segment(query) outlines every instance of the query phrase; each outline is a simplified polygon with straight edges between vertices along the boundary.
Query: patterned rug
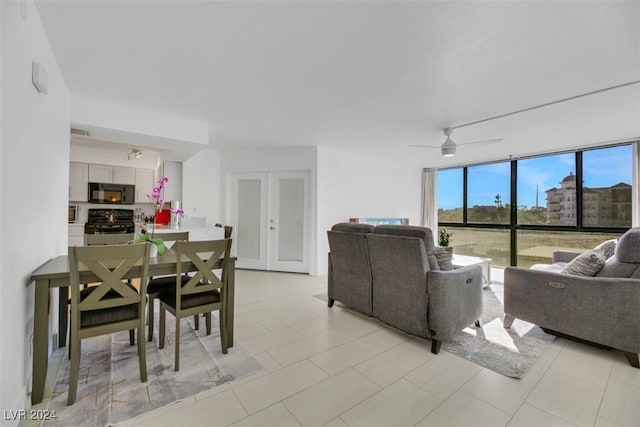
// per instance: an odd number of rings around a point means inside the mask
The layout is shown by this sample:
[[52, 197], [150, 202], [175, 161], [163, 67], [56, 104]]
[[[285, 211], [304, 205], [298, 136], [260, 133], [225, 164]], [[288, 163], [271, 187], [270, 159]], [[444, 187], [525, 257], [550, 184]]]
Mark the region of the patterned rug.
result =
[[[516, 319], [510, 329], [504, 329], [503, 324], [504, 315], [503, 300], [503, 284], [492, 284], [489, 288], [483, 290], [483, 314], [481, 320], [482, 328], [476, 328], [473, 324], [463, 330], [447, 341], [442, 342], [441, 349], [445, 350], [506, 376], [521, 379], [540, 357], [549, 344], [554, 340], [555, 336], [546, 333], [538, 326]], [[327, 297], [326, 293], [314, 296], [326, 301]], [[430, 351], [428, 346], [425, 351]], [[336, 301], [337, 305], [343, 306]]]
[[[46, 426], [93, 426], [100, 427], [117, 424], [144, 413], [190, 396], [259, 370], [263, 367], [236, 342], [225, 356], [221, 351], [217, 321], [212, 318], [212, 335], [206, 336], [203, 318], [200, 323], [200, 330], [196, 331], [192, 328], [193, 319], [183, 319], [181, 323], [180, 372], [174, 372], [174, 318], [167, 314], [167, 328], [165, 349], [158, 349], [157, 320], [154, 341], [146, 344], [148, 380], [145, 384], [140, 381], [137, 351], [137, 345], [129, 346], [129, 331], [83, 340], [77, 399], [73, 405], [66, 406], [69, 376], [69, 359], [64, 355], [48, 406], [48, 410], [55, 411], [57, 419], [47, 422]], [[60, 348], [58, 352], [66, 352], [67, 348]]]
[[483, 314], [481, 320], [482, 328], [476, 328], [471, 325], [447, 341], [443, 341], [441, 348], [449, 352], [465, 358], [477, 364], [509, 377], [522, 378], [526, 373], [540, 357], [549, 344], [554, 340], [555, 336], [546, 333], [538, 326], [516, 319], [508, 330], [503, 327], [504, 312], [503, 303], [503, 285], [497, 284], [492, 284], [489, 289], [483, 290]]

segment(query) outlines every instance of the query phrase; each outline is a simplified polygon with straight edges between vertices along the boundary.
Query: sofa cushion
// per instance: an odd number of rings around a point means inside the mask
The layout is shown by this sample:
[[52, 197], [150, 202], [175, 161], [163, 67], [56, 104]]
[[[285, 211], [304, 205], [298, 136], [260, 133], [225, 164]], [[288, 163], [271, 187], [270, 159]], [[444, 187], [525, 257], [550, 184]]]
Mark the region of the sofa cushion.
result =
[[606, 261], [604, 253], [598, 250], [591, 250], [581, 254], [570, 262], [567, 265], [560, 273], [565, 274], [583, 276], [594, 276], [602, 268]]
[[617, 240], [615, 239], [611, 239], [613, 240], [608, 240], [596, 246], [594, 249], [600, 251], [604, 254], [605, 258], [606, 259], [607, 259], [614, 255], [616, 246], [617, 244]]
[[436, 270], [449, 271], [453, 270], [452, 258], [453, 254], [453, 247], [442, 247], [436, 246], [434, 250], [434, 255], [437, 261], [438, 269], [431, 269]]
[[636, 227], [629, 230], [621, 236], [615, 250], [615, 254], [621, 262], [640, 264], [640, 227]]
[[375, 226], [369, 224], [347, 223], [338, 223], [332, 226], [331, 231], [347, 232], [354, 233], [366, 234], [372, 232]]
[[441, 270], [436, 254], [434, 253], [435, 245], [431, 229], [425, 227], [406, 225], [379, 225], [371, 232], [377, 234], [419, 238], [423, 241], [430, 269], [436, 271]]

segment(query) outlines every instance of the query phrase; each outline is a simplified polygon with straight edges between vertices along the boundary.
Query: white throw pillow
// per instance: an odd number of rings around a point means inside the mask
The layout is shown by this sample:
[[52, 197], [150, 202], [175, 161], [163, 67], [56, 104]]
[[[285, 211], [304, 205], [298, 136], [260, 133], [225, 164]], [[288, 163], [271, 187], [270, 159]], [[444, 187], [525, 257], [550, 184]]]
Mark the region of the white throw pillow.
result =
[[595, 247], [594, 250], [600, 251], [604, 254], [605, 258], [606, 259], [607, 259], [614, 255], [615, 249], [617, 244], [617, 240], [613, 239], [604, 242]]
[[569, 262], [565, 268], [560, 272], [563, 274], [575, 275], [592, 277], [603, 267], [606, 261], [606, 258], [603, 252], [599, 250], [591, 250], [581, 254]]

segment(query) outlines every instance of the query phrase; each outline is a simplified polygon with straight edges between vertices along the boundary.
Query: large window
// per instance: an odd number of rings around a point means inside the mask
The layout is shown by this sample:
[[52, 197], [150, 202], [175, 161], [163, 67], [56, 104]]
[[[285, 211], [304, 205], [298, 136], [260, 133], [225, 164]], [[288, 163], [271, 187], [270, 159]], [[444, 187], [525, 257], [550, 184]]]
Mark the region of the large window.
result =
[[438, 187], [437, 191], [438, 203], [438, 217], [439, 221], [448, 222], [463, 222], [463, 169], [451, 169], [438, 171]]
[[510, 166], [509, 162], [498, 163], [469, 167], [467, 172], [468, 192], [468, 221], [472, 223], [487, 223], [508, 224], [510, 215]]
[[542, 225], [563, 225], [576, 226], [576, 180], [575, 153], [565, 153], [561, 154], [524, 159], [517, 161], [517, 198], [518, 202], [517, 215], [517, 224]]
[[618, 237], [631, 227], [632, 209], [632, 168], [633, 146], [629, 144], [567, 153], [526, 158], [504, 162], [455, 168], [438, 171], [438, 203], [439, 227], [446, 227], [453, 235], [451, 243], [457, 253], [493, 258], [492, 264], [500, 266], [518, 265], [527, 267], [535, 263], [550, 262], [553, 250], [558, 249], [584, 251], [607, 239]]

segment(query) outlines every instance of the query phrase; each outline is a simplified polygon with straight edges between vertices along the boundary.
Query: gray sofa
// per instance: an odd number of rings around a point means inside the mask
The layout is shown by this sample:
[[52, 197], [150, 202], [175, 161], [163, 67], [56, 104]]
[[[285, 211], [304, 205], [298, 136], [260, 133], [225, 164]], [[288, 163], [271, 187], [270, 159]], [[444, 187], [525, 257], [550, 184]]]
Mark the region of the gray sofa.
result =
[[431, 230], [423, 227], [392, 225], [382, 225], [374, 228], [369, 225], [341, 223], [333, 226], [328, 235], [330, 249], [328, 286], [329, 308], [337, 300], [352, 308], [372, 316], [394, 327], [411, 334], [431, 339], [431, 351], [437, 354], [443, 341], [475, 322], [478, 327], [482, 311], [482, 275], [480, 266], [471, 266], [450, 271], [439, 271], [434, 252], [434, 243]]
[[509, 267], [504, 270], [504, 292], [505, 328], [510, 327], [515, 318], [539, 325], [548, 332], [622, 350], [632, 366], [640, 368], [638, 354], [640, 350], [640, 228], [632, 228], [619, 239], [614, 254], [593, 277], [560, 274], [561, 266], [556, 263], [569, 261], [578, 254], [556, 251], [553, 258], [554, 265], [546, 269], [528, 269]]

